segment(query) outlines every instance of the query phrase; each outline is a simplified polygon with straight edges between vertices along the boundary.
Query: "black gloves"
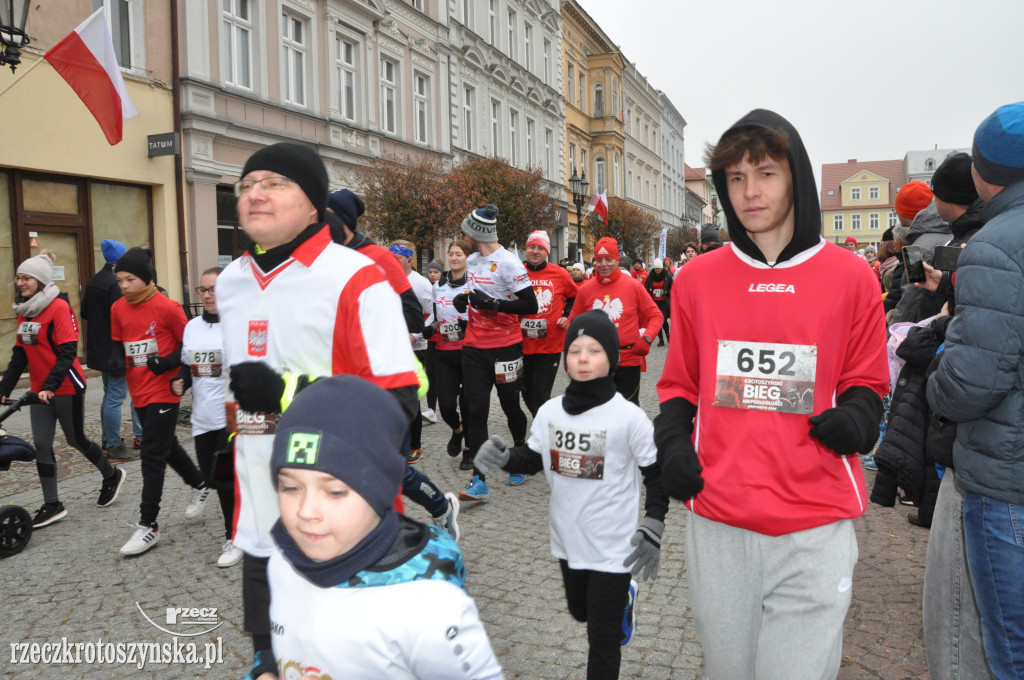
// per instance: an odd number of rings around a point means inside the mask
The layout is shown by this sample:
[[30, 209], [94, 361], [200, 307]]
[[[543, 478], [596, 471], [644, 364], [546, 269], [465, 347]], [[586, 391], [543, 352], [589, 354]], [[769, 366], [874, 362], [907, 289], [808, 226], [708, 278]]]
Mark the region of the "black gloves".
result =
[[697, 454], [691, 442], [693, 427], [693, 419], [696, 414], [696, 407], [685, 399], [677, 397], [661, 404], [660, 414], [654, 420], [655, 436], [662, 486], [670, 497], [684, 501], [694, 497], [703, 489], [704, 481], [700, 475], [702, 471]]
[[120, 378], [124, 376], [126, 371], [125, 358], [123, 354], [115, 348], [115, 352], [112, 352], [106, 371], [109, 377], [114, 378]]
[[869, 452], [878, 439], [882, 412], [882, 400], [873, 390], [862, 386], [853, 386], [836, 398], [837, 406], [826, 410], [820, 414], [809, 418], [811, 436], [817, 439], [826, 447], [841, 455], [850, 455]]
[[428, 325], [425, 325], [422, 331], [422, 337], [427, 340], [428, 340], [436, 334], [437, 330], [437, 323], [435, 322]]
[[147, 360], [147, 366], [149, 370], [158, 375], [178, 368], [180, 364], [180, 353], [174, 353], [167, 356], [150, 356]]
[[266, 364], [261, 362], [251, 361], [231, 366], [229, 388], [236, 398], [239, 407], [248, 412], [281, 413], [281, 401], [285, 388], [285, 380]]
[[484, 310], [499, 311], [500, 301], [478, 290], [474, 290], [469, 293], [469, 301], [477, 310]]
[[466, 312], [468, 308], [469, 296], [467, 293], [460, 293], [453, 298], [453, 305], [460, 314]]

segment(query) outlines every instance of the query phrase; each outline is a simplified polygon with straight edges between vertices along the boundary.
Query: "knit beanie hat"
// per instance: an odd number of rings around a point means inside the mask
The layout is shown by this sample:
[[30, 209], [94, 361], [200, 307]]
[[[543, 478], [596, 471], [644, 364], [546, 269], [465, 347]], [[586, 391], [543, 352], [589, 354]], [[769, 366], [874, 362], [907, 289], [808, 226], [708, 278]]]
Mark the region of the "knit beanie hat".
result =
[[662, 269], [663, 265], [661, 261], [657, 260], [654, 260], [649, 266], [649, 271], [652, 271], [656, 269]]
[[713, 224], [706, 224], [702, 226], [700, 234], [700, 241], [702, 244], [713, 243], [721, 243], [720, 231], [718, 226]]
[[526, 242], [526, 246], [534, 245], [538, 245], [544, 248], [549, 255], [551, 250], [550, 245], [550, 240], [549, 235], [544, 231], [538, 230], [530, 233]]
[[401, 487], [406, 460], [399, 452], [408, 423], [396, 399], [384, 390], [359, 377], [344, 374], [318, 380], [298, 394], [279, 421], [274, 439], [271, 460], [271, 471], [274, 478], [283, 467], [321, 471], [331, 475], [344, 482], [363, 498], [379, 516], [385, 516]]
[[40, 282], [41, 286], [45, 287], [52, 284], [53, 267], [56, 257], [53, 251], [47, 249], [42, 251], [36, 256], [27, 259], [18, 266], [16, 273], [19, 275], [25, 275], [30, 276]]
[[435, 270], [443, 274], [444, 270], [442, 265], [436, 261], [432, 261], [427, 265], [427, 270]]
[[101, 251], [107, 264], [115, 264], [126, 251], [126, 247], [121, 242], [110, 239], [104, 239], [101, 243]]
[[894, 208], [898, 215], [906, 219], [912, 220], [917, 214], [931, 203], [934, 195], [928, 185], [921, 181], [915, 180], [902, 186], [897, 193], [894, 204]]
[[462, 223], [461, 230], [472, 239], [481, 242], [498, 242], [496, 222], [499, 211], [496, 205], [489, 204], [485, 207], [476, 209], [467, 216]]
[[243, 179], [251, 172], [258, 170], [275, 172], [297, 183], [317, 211], [319, 220], [322, 220], [326, 205], [328, 189], [328, 179], [325, 166], [317, 154], [310, 147], [282, 141], [259, 150], [247, 159], [241, 174]]
[[844, 242], [846, 244], [854, 243], [852, 244], [857, 245], [857, 241], [856, 237], [851, 236], [847, 236]]
[[351, 231], [356, 231], [358, 219], [365, 211], [365, 203], [360, 197], [348, 189], [341, 189], [329, 194], [327, 205]]
[[893, 228], [888, 228], [882, 235], [880, 240], [883, 242], [888, 241], [893, 241], [895, 237], [894, 238]]
[[607, 257], [611, 257], [617, 260], [620, 259], [619, 254], [619, 249], [617, 241], [611, 237], [603, 237], [596, 241], [594, 258]]
[[964, 206], [969, 206], [979, 197], [971, 173], [972, 159], [967, 153], [956, 153], [948, 156], [937, 169], [932, 178], [932, 187], [935, 196], [944, 202]]
[[972, 151], [973, 164], [980, 176], [988, 183], [1005, 187], [1024, 180], [1024, 101], [1001, 106], [980, 124], [975, 133]]
[[571, 268], [575, 270], [577, 270], [585, 274], [586, 272], [586, 267], [581, 263], [578, 262], [573, 264]]
[[148, 284], [154, 281], [155, 276], [155, 272], [152, 265], [152, 251], [148, 249], [133, 247], [118, 259], [114, 268], [114, 272], [123, 272], [130, 273]]
[[608, 358], [611, 372], [616, 370], [619, 360], [619, 340], [618, 331], [606, 312], [599, 310], [591, 310], [577, 316], [571, 321], [567, 330], [564, 344], [563, 355], [567, 355], [570, 346], [575, 339], [582, 335], [590, 336], [599, 342], [603, 348]]

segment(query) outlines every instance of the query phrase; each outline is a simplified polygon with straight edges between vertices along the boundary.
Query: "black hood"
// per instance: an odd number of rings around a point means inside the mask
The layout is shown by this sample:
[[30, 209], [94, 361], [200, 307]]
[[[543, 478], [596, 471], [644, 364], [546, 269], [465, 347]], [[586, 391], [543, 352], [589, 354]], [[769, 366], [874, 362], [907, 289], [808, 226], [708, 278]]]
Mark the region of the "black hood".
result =
[[[801, 139], [795, 128], [788, 121], [772, 111], [758, 109], [747, 114], [722, 135], [723, 139], [744, 128], [769, 128], [787, 133], [789, 143], [788, 159], [793, 181], [794, 220], [795, 226], [793, 238], [780, 254], [776, 263], [781, 263], [818, 244], [821, 239], [821, 216], [819, 199], [812, 166]], [[713, 181], [727, 219], [728, 231], [734, 246], [753, 259], [767, 263], [766, 258], [750, 238], [737, 216], [729, 198], [724, 169], [712, 172]]]

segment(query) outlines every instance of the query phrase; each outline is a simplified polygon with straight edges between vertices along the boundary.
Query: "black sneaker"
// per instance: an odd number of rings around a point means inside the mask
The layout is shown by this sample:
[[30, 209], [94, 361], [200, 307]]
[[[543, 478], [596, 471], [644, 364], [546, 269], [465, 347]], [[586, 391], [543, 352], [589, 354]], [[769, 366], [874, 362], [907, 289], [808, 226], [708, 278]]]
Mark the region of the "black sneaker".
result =
[[463, 432], [453, 432], [447, 445], [447, 452], [450, 457], [458, 457], [462, 451]]
[[100, 507], [106, 507], [113, 503], [116, 499], [123, 485], [126, 478], [126, 472], [120, 467], [114, 468], [115, 474], [108, 480], [104, 480], [101, 489], [97, 505]]
[[60, 501], [53, 503], [46, 503], [38, 510], [33, 520], [33, 529], [41, 528], [49, 525], [67, 516], [68, 512]]
[[467, 449], [463, 449], [463, 455], [459, 465], [460, 470], [468, 471], [473, 469], [473, 457]]
[[126, 443], [123, 441], [107, 449], [106, 454], [109, 461], [116, 462], [127, 462], [139, 459], [139, 454], [133, 451], [129, 451]]

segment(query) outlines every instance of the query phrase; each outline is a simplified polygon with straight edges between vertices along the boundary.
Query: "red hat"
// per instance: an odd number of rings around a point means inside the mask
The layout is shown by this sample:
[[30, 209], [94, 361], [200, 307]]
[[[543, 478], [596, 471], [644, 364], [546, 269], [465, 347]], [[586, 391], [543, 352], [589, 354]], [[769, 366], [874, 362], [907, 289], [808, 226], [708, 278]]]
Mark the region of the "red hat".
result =
[[918, 213], [929, 205], [933, 199], [933, 193], [926, 183], [916, 180], [903, 185], [898, 191], [894, 204], [894, 208], [898, 215], [906, 219], [912, 220]]
[[534, 245], [538, 245], [544, 248], [549, 255], [550, 253], [550, 239], [548, 235], [545, 231], [538, 230], [530, 233], [526, 242], [526, 246]]
[[609, 237], [603, 237], [596, 242], [594, 257], [596, 259], [600, 257], [611, 257], [617, 260], [619, 259], [619, 249], [616, 239]]
[[852, 243], [857, 244], [857, 240], [856, 237], [850, 236], [849, 236], [845, 239], [844, 243], [848, 244], [852, 242]]

